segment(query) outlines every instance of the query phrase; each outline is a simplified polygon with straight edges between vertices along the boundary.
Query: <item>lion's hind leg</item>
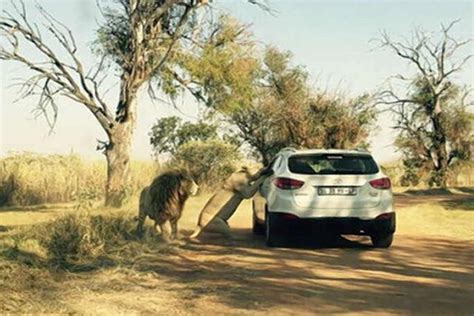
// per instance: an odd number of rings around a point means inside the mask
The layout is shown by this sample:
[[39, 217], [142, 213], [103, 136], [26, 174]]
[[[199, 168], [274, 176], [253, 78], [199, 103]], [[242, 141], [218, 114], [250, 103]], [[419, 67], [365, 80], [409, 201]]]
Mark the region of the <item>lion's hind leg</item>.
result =
[[230, 239], [234, 239], [234, 236], [227, 222], [219, 217], [216, 217], [208, 224], [207, 229], [208, 232], [221, 234], [222, 235]]
[[192, 234], [187, 238], [192, 239], [193, 239], [197, 238], [200, 234], [202, 230], [200, 226], [198, 225]]

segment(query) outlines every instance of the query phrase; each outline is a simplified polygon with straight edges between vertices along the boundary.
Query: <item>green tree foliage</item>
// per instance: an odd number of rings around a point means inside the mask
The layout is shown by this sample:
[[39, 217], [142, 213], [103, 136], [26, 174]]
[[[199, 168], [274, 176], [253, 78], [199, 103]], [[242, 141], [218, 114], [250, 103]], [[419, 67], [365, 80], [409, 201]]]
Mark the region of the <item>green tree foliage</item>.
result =
[[[422, 181], [426, 182], [431, 186], [443, 186], [454, 174], [456, 167], [471, 159], [472, 154], [474, 114], [469, 111], [464, 101], [465, 91], [452, 84], [441, 99], [444, 109], [440, 122], [441, 128], [435, 126], [429, 112], [425, 111], [426, 104], [432, 102], [428, 88], [423, 89], [422, 82], [417, 82], [410, 97], [417, 102], [399, 112], [397, 127], [400, 131], [395, 143], [396, 147], [403, 153], [403, 163], [405, 170], [401, 180], [402, 185], [417, 185]], [[442, 131], [448, 146], [447, 170], [443, 170], [439, 164], [439, 157], [437, 153], [440, 138], [438, 134]]]
[[455, 75], [462, 70], [473, 55], [460, 56], [461, 48], [471, 42], [470, 40], [457, 40], [449, 34], [456, 21], [446, 27], [442, 25], [440, 34], [436, 36], [418, 29], [414, 31], [411, 41], [399, 42], [393, 40], [385, 33], [382, 39], [382, 46], [387, 47], [403, 60], [409, 63], [416, 71], [415, 75], [411, 77], [399, 74], [394, 77], [404, 83], [407, 88], [405, 93], [399, 92], [391, 87], [381, 93], [382, 99], [381, 103], [388, 104], [395, 115], [396, 121], [396, 127], [400, 132], [395, 143], [403, 155], [405, 174], [402, 180], [403, 184], [417, 184], [423, 176], [428, 175], [427, 183], [431, 186], [446, 187], [451, 173], [456, 164], [469, 160], [472, 155], [473, 133], [473, 113], [469, 112], [465, 101], [468, 95], [468, 90], [462, 88], [453, 81]]
[[[237, 128], [237, 135], [243, 142], [250, 146], [252, 154], [267, 164], [271, 157], [282, 148], [290, 146], [314, 148], [322, 147], [329, 148], [346, 148], [366, 145], [365, 141], [375, 118], [375, 111], [370, 105], [370, 98], [366, 95], [353, 99], [320, 91], [315, 91], [308, 82], [308, 74], [302, 66], [292, 66], [291, 53], [280, 51], [273, 47], [267, 47], [260, 58], [252, 42], [241, 43], [232, 50], [233, 67], [239, 67], [237, 61], [241, 59], [254, 67], [240, 67], [240, 71], [246, 73], [236, 81], [227, 77], [223, 71], [222, 76], [207, 76], [204, 72], [201, 78], [214, 87], [212, 105], [229, 123]], [[243, 89], [246, 93], [244, 98], [238, 97]], [[236, 42], [240, 41], [237, 35]]]
[[[228, 16], [221, 16], [215, 24], [194, 35], [194, 40], [199, 43], [193, 50], [185, 54], [176, 54], [176, 62], [182, 70], [178, 71], [171, 69], [169, 62], [165, 68], [171, 75], [171, 80], [165, 85], [173, 90], [185, 89], [205, 104], [219, 120], [232, 129], [223, 138], [235, 144], [244, 143], [253, 156], [267, 163], [276, 152], [286, 146], [340, 148], [366, 146], [365, 142], [375, 118], [375, 112], [370, 105], [370, 98], [366, 95], [354, 99], [314, 89], [309, 82], [309, 75], [303, 66], [293, 65], [291, 53], [268, 47], [260, 51], [247, 27]], [[152, 143], [159, 153], [168, 152], [175, 152], [178, 147], [190, 139], [177, 132], [181, 128], [179, 120], [171, 118], [157, 123], [152, 132]], [[204, 139], [205, 134], [192, 139]]]
[[179, 147], [170, 162], [174, 166], [178, 165], [187, 169], [199, 185], [205, 188], [215, 188], [233, 172], [234, 172], [237, 164], [242, 158], [236, 147], [219, 139], [210, 139], [203, 141], [199, 140], [187, 142]]
[[255, 96], [255, 89], [254, 84], [259, 72], [258, 61], [254, 56], [255, 52], [255, 43], [247, 26], [239, 24], [237, 20], [227, 15], [223, 15], [218, 18], [216, 22], [201, 31], [194, 34], [193, 39], [194, 46], [185, 52], [176, 54], [176, 64], [181, 68], [175, 69], [164, 67], [169, 74], [170, 80], [163, 83], [166, 88], [176, 92], [186, 90], [199, 100], [203, 102], [210, 108], [226, 112], [248, 105]]
[[168, 153], [174, 155], [180, 146], [190, 141], [204, 141], [209, 139], [213, 139], [218, 137], [216, 125], [206, 123], [202, 121], [195, 123], [187, 122], [183, 122], [181, 118], [174, 116], [173, 116], [160, 119], [154, 124], [149, 135], [150, 135], [150, 142], [156, 154]]
[[196, 123], [186, 122], [176, 116], [172, 116], [159, 119], [150, 132], [150, 141], [156, 154], [168, 154], [171, 156], [168, 164], [174, 167], [179, 166], [189, 170], [194, 179], [206, 190], [217, 186], [233, 172], [238, 161], [242, 159], [239, 149], [239, 145], [234, 136], [230, 134], [219, 133], [217, 125], [201, 121]]
[[375, 124], [376, 112], [372, 104], [371, 96], [367, 94], [354, 98], [347, 98], [343, 96], [329, 95], [326, 93], [320, 93], [310, 100], [310, 111], [307, 124], [311, 126], [312, 128], [308, 137], [311, 141], [308, 143], [308, 147], [335, 148], [368, 148], [367, 138]]

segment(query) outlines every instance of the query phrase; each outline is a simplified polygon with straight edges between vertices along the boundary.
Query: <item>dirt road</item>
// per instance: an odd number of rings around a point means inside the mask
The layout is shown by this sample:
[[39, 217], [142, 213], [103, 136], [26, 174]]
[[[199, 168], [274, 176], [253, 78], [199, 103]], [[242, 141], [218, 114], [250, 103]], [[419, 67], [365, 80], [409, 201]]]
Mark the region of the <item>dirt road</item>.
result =
[[[250, 229], [249, 205], [247, 201], [230, 223], [236, 233], [237, 240], [230, 241], [215, 235], [203, 235], [199, 243], [189, 243], [177, 248], [171, 247], [165, 252], [147, 254], [134, 263], [133, 267], [115, 267], [86, 273], [60, 274], [57, 282], [40, 290], [62, 303], [64, 312], [104, 314], [129, 313], [155, 313], [171, 315], [205, 314], [210, 315], [233, 314], [292, 314], [296, 315], [336, 313], [369, 314], [474, 314], [474, 240], [470, 237], [458, 236], [452, 233], [427, 232], [427, 228], [434, 227], [431, 220], [425, 222], [418, 220], [415, 228], [406, 218], [413, 216], [408, 212], [421, 212], [420, 209], [399, 208], [399, 231], [392, 247], [386, 251], [373, 249], [368, 238], [315, 238], [309, 242], [293, 244], [288, 248], [274, 249], [265, 247], [263, 238], [252, 236]], [[456, 203], [472, 197], [457, 198], [433, 197], [437, 203]], [[183, 222], [184, 233], [190, 233], [195, 214], [193, 210], [193, 215]], [[409, 202], [410, 197], [398, 198], [398, 204]]]
[[[167, 254], [151, 255], [136, 262], [134, 268], [139, 274], [150, 273], [154, 276], [140, 281], [137, 276], [129, 276], [129, 282], [134, 284], [135, 290], [130, 291], [130, 285], [123, 285], [124, 280], [120, 278], [118, 290], [122, 288], [129, 294], [121, 295], [115, 290], [110, 292], [110, 298], [103, 292], [94, 300], [92, 295], [86, 295], [87, 305], [106, 311], [128, 312], [159, 312], [175, 314], [312, 314], [316, 313], [421, 314], [461, 314], [472, 315], [474, 311], [474, 241], [424, 234], [422, 222], [418, 234], [412, 234], [413, 229], [406, 230], [402, 227], [396, 237], [393, 247], [387, 250], [376, 250], [371, 248], [369, 238], [319, 238], [305, 244], [298, 243], [282, 249], [267, 249], [262, 238], [251, 235], [248, 211], [241, 211], [231, 221], [238, 239], [231, 241], [209, 234], [202, 237], [201, 242], [188, 244]], [[454, 203], [465, 198], [431, 197], [437, 201]], [[398, 197], [398, 203], [413, 204], [418, 197]], [[402, 208], [400, 212], [411, 212]], [[79, 301], [78, 307], [86, 301]]]

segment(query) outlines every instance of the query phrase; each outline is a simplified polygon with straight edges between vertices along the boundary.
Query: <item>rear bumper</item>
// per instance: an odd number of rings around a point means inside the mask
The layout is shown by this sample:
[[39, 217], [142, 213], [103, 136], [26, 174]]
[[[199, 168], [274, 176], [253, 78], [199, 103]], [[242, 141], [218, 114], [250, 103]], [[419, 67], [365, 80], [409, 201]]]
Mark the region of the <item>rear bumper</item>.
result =
[[390, 213], [395, 212], [393, 205], [393, 195], [388, 191], [383, 193], [378, 204], [375, 206], [367, 206], [358, 208], [346, 205], [339, 205], [337, 199], [330, 205], [318, 206], [315, 198], [315, 204], [311, 207], [303, 207], [296, 204], [293, 197], [289, 195], [279, 194], [272, 199], [270, 196], [266, 201], [268, 211], [274, 213], [290, 213], [302, 219], [325, 218], [355, 218], [367, 220], [371, 220], [384, 213]]
[[277, 220], [276, 221], [277, 225], [276, 229], [282, 231], [282, 233], [294, 234], [311, 232], [320, 233], [333, 234], [331, 233], [340, 234], [368, 235], [380, 233], [394, 233], [396, 229], [396, 216], [394, 212], [390, 213], [385, 213], [374, 219], [362, 219], [354, 217], [329, 217], [307, 218], [298, 218], [292, 214], [272, 212]]

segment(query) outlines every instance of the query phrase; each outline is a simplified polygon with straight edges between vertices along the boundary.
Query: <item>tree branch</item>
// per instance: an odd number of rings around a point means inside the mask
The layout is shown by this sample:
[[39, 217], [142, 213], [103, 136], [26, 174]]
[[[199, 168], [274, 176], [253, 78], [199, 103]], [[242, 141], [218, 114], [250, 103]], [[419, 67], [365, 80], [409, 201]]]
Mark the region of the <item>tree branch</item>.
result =
[[[97, 90], [93, 91], [88, 85], [83, 65], [76, 56], [77, 48], [72, 32], [64, 25], [38, 5], [36, 6], [45, 22], [46, 29], [66, 52], [75, 65], [68, 64], [65, 60], [60, 58], [60, 53], [53, 50], [43, 39], [37, 26], [33, 27], [29, 21], [23, 1], [19, 1], [20, 6], [12, 2], [17, 17], [7, 12], [0, 19], [0, 30], [9, 43], [10, 47], [0, 46], [0, 59], [14, 61], [25, 66], [37, 74], [24, 81], [23, 86], [23, 97], [38, 95], [39, 97], [37, 105], [39, 110], [45, 117], [51, 129], [53, 128], [57, 117], [58, 107], [55, 99], [59, 96], [64, 96], [84, 105], [92, 112], [103, 128], [107, 131], [112, 117], [105, 111], [106, 107]], [[20, 53], [20, 42], [32, 45], [35, 50], [45, 61], [36, 61]], [[92, 78], [88, 79], [97, 88], [97, 82]], [[53, 113], [52, 120], [47, 113], [50, 109]]]

